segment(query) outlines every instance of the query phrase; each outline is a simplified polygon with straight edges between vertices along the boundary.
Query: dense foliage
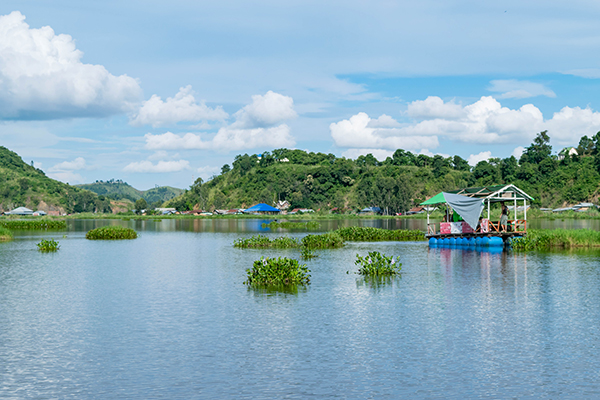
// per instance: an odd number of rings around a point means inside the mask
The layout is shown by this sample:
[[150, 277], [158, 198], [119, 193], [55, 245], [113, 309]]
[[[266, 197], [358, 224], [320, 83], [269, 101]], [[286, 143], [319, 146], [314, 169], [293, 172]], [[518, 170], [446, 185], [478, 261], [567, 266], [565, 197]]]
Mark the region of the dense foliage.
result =
[[307, 249], [323, 249], [340, 248], [344, 246], [344, 241], [340, 235], [335, 231], [323, 234], [317, 235], [308, 235], [302, 238], [301, 242], [303, 247]]
[[77, 186], [114, 200], [126, 199], [135, 202], [140, 199], [144, 199], [147, 203], [156, 207], [160, 206], [164, 202], [182, 194], [184, 190], [167, 186], [157, 187], [144, 191], [138, 190], [134, 188], [127, 183], [120, 180], [111, 179], [107, 181], [99, 181], [89, 184], [76, 185]]
[[239, 238], [234, 241], [234, 247], [245, 248], [295, 248], [301, 246], [297, 239], [288, 237], [277, 237], [272, 239], [266, 236], [256, 235], [249, 238]]
[[183, 195], [170, 200], [167, 204], [181, 210], [196, 208], [215, 209], [246, 207], [261, 202], [272, 204], [277, 200], [287, 200], [293, 208], [310, 208], [342, 212], [374, 206], [379, 207], [386, 213], [404, 212], [441, 191], [466, 187], [508, 183], [513, 183], [535, 198], [534, 206], [548, 207], [598, 200], [600, 177], [600, 132], [591, 138], [584, 136], [577, 147], [578, 155], [562, 157], [552, 153], [548, 131], [539, 134], [519, 159], [512, 156], [504, 159], [492, 158], [472, 167], [459, 156], [450, 157], [419, 155], [400, 149], [381, 163], [370, 154], [352, 160], [321, 153], [308, 153], [301, 150], [278, 149], [261, 155], [237, 155], [231, 167], [223, 168], [221, 174], [206, 182], [199, 178]]
[[106, 226], [91, 230], [86, 233], [86, 239], [95, 240], [114, 240], [129, 239], [133, 239], [137, 238], [137, 232], [131, 228], [127, 228], [119, 226]]
[[10, 240], [14, 237], [13, 236], [12, 232], [8, 229], [2, 226], [0, 226], [0, 241]]
[[0, 211], [8, 211], [20, 206], [24, 206], [34, 210], [47, 208], [51, 208], [68, 213], [77, 212], [111, 212], [110, 201], [103, 196], [99, 196], [92, 192], [57, 181], [46, 176], [43, 171], [31, 165], [27, 164], [15, 153], [0, 145]]
[[368, 276], [388, 276], [400, 274], [402, 264], [397, 259], [395, 260], [393, 256], [386, 256], [376, 251], [371, 251], [367, 256], [363, 257], [357, 254], [355, 264], [359, 266], [357, 274]]
[[24, 220], [0, 219], [0, 226], [10, 229], [17, 230], [37, 230], [60, 229], [66, 229], [66, 222], [63, 220], [51, 220], [47, 219], [35, 220]]
[[414, 241], [425, 240], [425, 236], [424, 233], [418, 230], [392, 230], [370, 227], [346, 227], [337, 229], [336, 232], [346, 241], [358, 241], [362, 242], [377, 241]]
[[310, 272], [304, 263], [302, 266], [297, 260], [283, 257], [273, 258], [267, 258], [261, 257], [261, 259], [254, 261], [253, 268], [247, 270], [247, 279], [244, 283], [250, 285], [283, 285], [306, 284], [310, 284]]
[[565, 230], [561, 229], [551, 230], [533, 230], [528, 230], [527, 236], [520, 238], [516, 238], [511, 241], [511, 247], [516, 250], [539, 250], [557, 248], [597, 247], [600, 247], [600, 232], [586, 229], [572, 230]]
[[53, 252], [57, 251], [60, 247], [58, 242], [53, 239], [45, 240], [47, 239], [43, 239], [38, 243], [37, 244], [38, 250], [42, 252]]

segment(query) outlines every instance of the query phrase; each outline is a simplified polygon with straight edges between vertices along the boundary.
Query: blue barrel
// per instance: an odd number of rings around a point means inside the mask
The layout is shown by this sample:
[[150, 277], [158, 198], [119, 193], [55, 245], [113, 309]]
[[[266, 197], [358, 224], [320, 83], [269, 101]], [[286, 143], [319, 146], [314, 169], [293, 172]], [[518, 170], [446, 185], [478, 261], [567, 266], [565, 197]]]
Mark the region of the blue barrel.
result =
[[475, 241], [475, 245], [480, 246], [481, 246], [482, 238], [480, 237], [476, 237], [474, 241]]
[[450, 243], [449, 239], [448, 238], [444, 238], [440, 241], [443, 242], [440, 244], [445, 245], [449, 245]]
[[467, 239], [467, 242], [469, 246], [474, 246], [476, 245], [476, 241], [475, 238], [471, 237]]
[[493, 238], [489, 238], [489, 246], [501, 247], [503, 246], [503, 242], [502, 238], [498, 237], [491, 237]]
[[456, 245], [456, 239], [454, 238], [450, 238], [449, 240], [449, 244], [452, 245]]
[[457, 240], [461, 242], [457, 243], [460, 244], [462, 246], [468, 246], [468, 240], [465, 238], [460, 238]]
[[429, 244], [430, 246], [434, 246], [438, 244], [438, 240], [435, 238], [433, 237], [429, 239]]
[[490, 239], [487, 237], [482, 237], [481, 240], [480, 245], [486, 247], [484, 246], [489, 246]]

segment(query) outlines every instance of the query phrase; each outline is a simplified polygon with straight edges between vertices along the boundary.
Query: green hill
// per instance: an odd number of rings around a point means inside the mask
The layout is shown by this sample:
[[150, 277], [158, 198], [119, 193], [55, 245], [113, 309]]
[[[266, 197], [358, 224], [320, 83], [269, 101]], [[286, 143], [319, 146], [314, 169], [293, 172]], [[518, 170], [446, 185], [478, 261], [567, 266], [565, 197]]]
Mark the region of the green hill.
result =
[[166, 205], [182, 210], [195, 208], [212, 209], [247, 207], [260, 202], [272, 204], [278, 199], [290, 202], [292, 208], [299, 207], [346, 210], [377, 206], [390, 213], [404, 212], [441, 191], [466, 187], [513, 183], [535, 198], [534, 207], [552, 207], [588, 201], [597, 203], [600, 190], [600, 132], [592, 138], [582, 137], [578, 149], [579, 155], [562, 159], [552, 154], [547, 133], [541, 132], [518, 160], [512, 156], [504, 159], [494, 158], [480, 162], [473, 168], [459, 156], [452, 157], [417, 155], [400, 149], [381, 163], [370, 154], [354, 160], [339, 158], [332, 154], [310, 153], [299, 150], [279, 149], [263, 153], [260, 159], [255, 155], [237, 155], [232, 167], [225, 165], [220, 175], [207, 182], [198, 179], [186, 193], [169, 201]]
[[126, 199], [134, 202], [142, 197], [150, 204], [162, 203], [175, 197], [182, 194], [184, 190], [166, 186], [152, 188], [146, 191], [141, 191], [132, 187], [127, 183], [120, 180], [112, 179], [108, 181], [99, 181], [89, 184], [76, 185], [79, 187], [110, 198], [114, 200], [121, 200]]
[[25, 163], [16, 153], [0, 146], [0, 211], [7, 211], [20, 206], [24, 206], [34, 210], [54, 211], [60, 213], [87, 212], [111, 212], [110, 201], [106, 198], [86, 190], [63, 183], [47, 177], [43, 171]]

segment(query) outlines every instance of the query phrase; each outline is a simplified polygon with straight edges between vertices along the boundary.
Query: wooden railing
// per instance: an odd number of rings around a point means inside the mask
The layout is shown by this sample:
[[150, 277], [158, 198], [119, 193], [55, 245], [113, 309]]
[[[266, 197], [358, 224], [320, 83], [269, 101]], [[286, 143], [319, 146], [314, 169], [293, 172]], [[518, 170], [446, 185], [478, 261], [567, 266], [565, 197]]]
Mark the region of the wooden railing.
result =
[[[480, 224], [474, 232], [475, 233], [503, 233], [500, 221], [489, 221], [486, 219], [482, 219]], [[506, 232], [522, 233], [527, 231], [527, 220], [508, 220], [506, 228], [507, 228]], [[448, 223], [440, 223], [439, 234], [451, 234]], [[435, 235], [437, 231], [436, 228], [436, 223], [429, 223], [427, 227], [427, 235]], [[461, 233], [473, 233], [473, 231], [468, 227]], [[452, 232], [452, 234], [457, 234], [461, 232]]]

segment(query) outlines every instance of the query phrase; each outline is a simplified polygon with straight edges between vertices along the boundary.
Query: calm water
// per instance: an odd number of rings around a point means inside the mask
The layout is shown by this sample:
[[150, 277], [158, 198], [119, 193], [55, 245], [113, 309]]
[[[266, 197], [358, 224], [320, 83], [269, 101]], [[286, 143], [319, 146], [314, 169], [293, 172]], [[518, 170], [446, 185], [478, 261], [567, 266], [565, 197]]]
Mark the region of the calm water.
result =
[[[246, 269], [262, 255], [298, 256], [295, 251], [234, 250], [232, 240], [261, 230], [259, 220], [165, 220], [161, 222], [72, 221], [67, 233], [20, 233], [13, 242], [0, 243], [0, 398], [150, 399], [297, 398], [600, 398], [600, 254], [587, 252], [510, 254], [448, 249], [429, 249], [426, 243], [350, 243], [343, 249], [319, 252], [319, 257], [307, 263], [312, 272], [312, 285], [293, 294], [255, 291], [242, 284]], [[402, 258], [403, 277], [379, 284], [366, 282], [353, 273], [355, 256], [373, 249]], [[141, 233], [134, 241], [99, 242], [84, 239], [86, 230], [108, 223], [129, 224]], [[39, 254], [35, 245], [42, 237], [59, 239], [62, 248], [55, 254]], [[353, 221], [328, 221], [325, 228], [340, 224], [390, 224], [396, 221]], [[299, 238], [307, 233], [286, 233]]]

